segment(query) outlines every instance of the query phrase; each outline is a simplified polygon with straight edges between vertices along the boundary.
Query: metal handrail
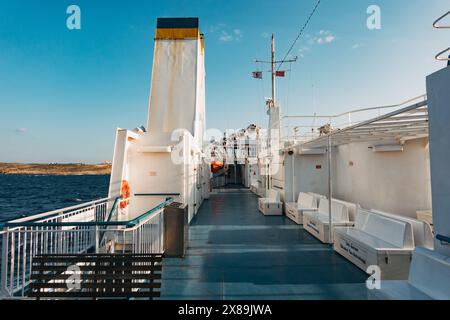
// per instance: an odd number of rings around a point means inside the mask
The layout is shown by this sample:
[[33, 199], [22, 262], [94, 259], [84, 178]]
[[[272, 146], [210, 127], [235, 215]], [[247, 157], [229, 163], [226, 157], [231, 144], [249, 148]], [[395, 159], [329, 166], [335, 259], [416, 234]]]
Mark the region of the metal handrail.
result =
[[450, 237], [449, 237], [442, 235], [438, 234], [437, 236], [436, 234], [436, 239], [440, 241], [442, 245], [450, 245]]
[[[173, 202], [173, 198], [168, 198], [160, 204], [131, 220], [125, 221], [111, 221], [120, 201], [126, 201], [121, 197], [117, 197], [108, 213], [107, 209], [108, 199], [97, 200], [89, 203], [75, 206], [77, 212], [72, 212], [67, 208], [39, 215], [40, 219], [33, 216], [26, 219], [18, 219], [0, 224], [1, 245], [0, 268], [1, 273], [0, 284], [0, 296], [24, 296], [30, 281], [29, 276], [32, 271], [33, 257], [41, 253], [58, 254], [79, 254], [95, 250], [95, 252], [115, 250], [112, 246], [116, 243], [123, 245], [121, 250], [130, 250], [135, 253], [148, 252], [162, 253], [164, 249], [163, 228], [164, 218], [162, 214], [164, 207]], [[83, 219], [85, 213], [94, 214], [97, 221], [87, 218], [78, 222], [77, 219]], [[75, 220], [69, 220], [75, 216]]]
[[71, 211], [89, 206], [97, 204], [102, 202], [115, 200], [117, 198], [101, 198], [103, 199], [99, 199], [72, 206], [60, 209], [58, 209], [38, 214], [20, 218], [8, 221], [1, 221], [0, 224], [1, 227], [2, 223], [8, 222], [10, 223], [17, 222], [17, 223], [29, 221], [35, 221], [42, 218], [51, 218], [56, 216], [59, 214], [64, 213], [68, 211]]
[[450, 28], [450, 26], [438, 26], [438, 22], [439, 22], [445, 18], [446, 16], [450, 15], [450, 11], [449, 11], [443, 15], [436, 20], [433, 24], [433, 27], [437, 29], [445, 29]]
[[135, 193], [134, 196], [144, 197], [159, 196], [180, 196], [180, 193]]
[[[438, 25], [438, 21], [439, 22], [449, 15], [450, 15], [450, 11], [449, 11], [443, 15], [436, 20], [433, 24], [433, 27], [437, 29], [450, 29], [450, 25], [442, 26]], [[438, 53], [435, 57], [436, 60], [439, 61], [450, 61], [450, 56], [444, 58], [440, 56], [445, 53], [450, 51], [450, 47], [448, 47], [448, 48]]]
[[336, 135], [339, 135], [354, 129], [368, 125], [375, 122], [383, 120], [396, 115], [423, 107], [428, 105], [427, 99], [425, 101], [414, 104], [395, 111], [389, 113], [375, 118], [360, 122], [359, 123], [342, 129], [338, 131], [334, 131], [326, 135], [320, 136], [315, 139], [305, 142], [296, 145], [296, 146], [301, 145], [307, 145], [315, 142], [322, 139], [328, 139], [328, 137], [332, 137]]
[[[114, 202], [112, 207], [105, 221], [108, 222], [110, 222], [114, 213], [117, 211], [117, 207], [119, 202], [120, 197], [117, 197]], [[100, 237], [100, 243], [102, 243], [105, 237], [106, 233], [107, 232], [103, 232]]]
[[99, 226], [123, 226], [127, 228], [136, 226], [140, 222], [146, 218], [157, 212], [174, 201], [174, 198], [169, 197], [162, 203], [139, 216], [131, 220], [125, 221], [100, 221], [78, 222], [37, 222], [33, 221], [19, 222], [15, 222], [13, 221], [0, 224], [0, 228], [15, 227], [61, 227], [65, 226], [70, 227], [76, 227]]
[[[351, 119], [355, 116], [361, 118], [361, 113], [371, 111], [378, 111], [379, 117], [382, 113], [381, 110], [398, 108], [405, 105], [418, 100], [422, 101], [426, 101], [427, 95], [423, 94], [396, 104], [390, 105], [372, 107], [368, 107], [356, 109], [334, 115], [319, 115], [287, 116], [283, 116], [280, 120], [289, 119], [296, 119], [300, 120], [313, 119], [328, 119], [330, 123], [335, 128], [341, 129], [364, 122], [366, 120], [359, 120]], [[284, 132], [282, 139], [285, 140], [290, 137], [294, 137], [294, 139], [299, 136], [299, 132], [295, 132], [296, 128], [317, 128], [318, 124], [314, 125], [290, 125], [282, 128]], [[313, 133], [307, 133], [307, 140], [318, 138], [318, 131]], [[343, 116], [348, 116], [348, 120], [346, 123], [338, 124], [332, 122], [337, 122], [336, 118], [337, 119], [345, 117]], [[291, 135], [290, 129], [294, 129], [294, 134]], [[389, 113], [389, 110], [384, 111]]]
[[441, 57], [441, 55], [445, 53], [450, 51], [450, 47], [448, 47], [448, 48], [439, 53], [435, 56], [435, 59], [439, 61], [450, 61], [450, 56], [449, 56], [446, 58]]
[[392, 108], [398, 107], [419, 99], [424, 99], [426, 98], [426, 94], [424, 94], [407, 100], [397, 104], [384, 106], [372, 107], [357, 109], [345, 112], [340, 114], [334, 115], [327, 115], [329, 116], [323, 115], [319, 116], [315, 115], [303, 116], [285, 116], [281, 117], [284, 119], [289, 118], [338, 118], [347, 115], [360, 112], [383, 109]]

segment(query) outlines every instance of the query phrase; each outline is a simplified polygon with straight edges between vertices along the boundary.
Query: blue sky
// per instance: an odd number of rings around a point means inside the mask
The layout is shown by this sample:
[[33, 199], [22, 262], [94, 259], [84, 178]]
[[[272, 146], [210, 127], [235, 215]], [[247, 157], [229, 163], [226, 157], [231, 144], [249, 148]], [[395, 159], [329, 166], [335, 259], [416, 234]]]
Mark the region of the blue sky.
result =
[[[101, 162], [112, 158], [115, 127], [132, 128], [146, 123], [151, 74], [154, 29], [157, 17], [184, 16], [198, 16], [206, 39], [206, 71], [207, 127], [222, 129], [243, 127], [254, 121], [264, 126], [267, 121], [263, 97], [270, 95], [269, 75], [262, 81], [251, 79], [250, 74], [256, 67], [254, 58], [269, 59], [270, 32], [275, 32], [279, 59], [284, 55], [314, 5], [316, 0], [130, 0], [126, 1], [46, 0], [37, 1], [3, 0], [0, 4], [0, 162]], [[279, 97], [284, 114], [338, 113], [359, 107], [391, 104], [425, 93], [425, 76], [441, 68], [444, 64], [434, 61], [434, 55], [448, 46], [448, 32], [433, 29], [430, 24], [448, 9], [448, 0], [322, 0], [319, 10], [292, 52], [300, 58], [286, 78], [278, 80]], [[66, 9], [71, 3], [81, 7], [82, 30], [69, 31], [66, 27]], [[371, 3], [381, 7], [382, 30], [369, 31], [366, 26], [366, 9]]]

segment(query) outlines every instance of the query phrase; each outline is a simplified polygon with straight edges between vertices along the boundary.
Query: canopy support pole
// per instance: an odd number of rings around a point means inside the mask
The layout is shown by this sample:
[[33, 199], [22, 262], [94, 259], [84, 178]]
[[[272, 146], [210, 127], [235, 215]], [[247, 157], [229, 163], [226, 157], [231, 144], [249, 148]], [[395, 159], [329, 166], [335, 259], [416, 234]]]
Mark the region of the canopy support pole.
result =
[[333, 236], [332, 213], [332, 171], [331, 167], [332, 163], [331, 150], [331, 137], [329, 134], [328, 139], [327, 157], [328, 161], [328, 190], [329, 210], [329, 237], [330, 243], [333, 243], [332, 234]]
[[295, 195], [295, 152], [293, 152], [292, 157], [292, 197], [293, 201], [291, 202], [295, 203], [296, 202]]

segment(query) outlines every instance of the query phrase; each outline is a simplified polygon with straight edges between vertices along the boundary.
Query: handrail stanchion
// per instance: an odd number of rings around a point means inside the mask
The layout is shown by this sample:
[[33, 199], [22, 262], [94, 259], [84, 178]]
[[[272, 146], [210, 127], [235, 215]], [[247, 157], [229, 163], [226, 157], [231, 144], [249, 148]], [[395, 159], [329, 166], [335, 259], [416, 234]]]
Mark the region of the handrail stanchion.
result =
[[332, 153], [331, 146], [332, 148], [331, 139], [331, 135], [328, 135], [328, 139], [327, 144], [328, 146], [327, 151], [328, 153], [327, 157], [328, 161], [328, 181], [329, 211], [329, 240], [332, 244], [333, 243], [332, 234], [333, 236], [332, 213], [332, 156], [331, 151]]
[[[107, 222], [111, 221], [113, 214], [117, 211], [117, 207], [120, 199], [122, 198], [120, 197], [116, 197], [112, 207], [105, 221]], [[102, 244], [105, 236], [106, 234], [106, 230], [105, 230], [100, 237], [99, 242], [99, 244]]]
[[95, 232], [95, 253], [99, 253], [100, 243], [99, 227], [100, 226], [96, 225], [94, 230]]
[[9, 235], [7, 226], [3, 229], [2, 239], [1, 264], [1, 275], [0, 292], [0, 296], [7, 296], [8, 294], [7, 286], [8, 256], [8, 235]]

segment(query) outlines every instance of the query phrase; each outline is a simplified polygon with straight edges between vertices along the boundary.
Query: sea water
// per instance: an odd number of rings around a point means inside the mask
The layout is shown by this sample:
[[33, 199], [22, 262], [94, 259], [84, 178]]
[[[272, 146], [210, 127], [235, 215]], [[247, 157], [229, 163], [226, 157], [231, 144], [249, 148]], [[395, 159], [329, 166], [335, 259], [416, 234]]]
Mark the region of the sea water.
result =
[[14, 218], [36, 214], [75, 205], [105, 197], [107, 197], [109, 181], [110, 175], [6, 175], [0, 174], [0, 221], [9, 220]]

